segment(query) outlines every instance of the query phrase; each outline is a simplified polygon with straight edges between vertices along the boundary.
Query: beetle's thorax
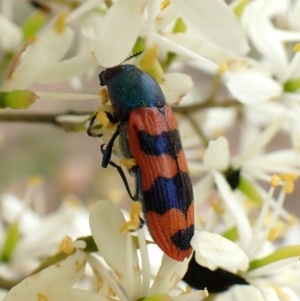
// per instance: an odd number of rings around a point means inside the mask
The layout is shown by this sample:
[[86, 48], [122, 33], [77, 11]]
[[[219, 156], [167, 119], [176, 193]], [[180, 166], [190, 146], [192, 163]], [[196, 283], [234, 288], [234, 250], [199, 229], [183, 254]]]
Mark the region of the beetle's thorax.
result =
[[131, 110], [138, 107], [161, 107], [165, 105], [165, 98], [160, 87], [152, 76], [133, 65], [120, 65], [115, 67], [106, 69], [105, 71], [100, 74], [100, 79], [101, 85], [107, 85], [108, 94], [115, 111], [116, 118], [121, 121], [123, 121], [127, 119]]

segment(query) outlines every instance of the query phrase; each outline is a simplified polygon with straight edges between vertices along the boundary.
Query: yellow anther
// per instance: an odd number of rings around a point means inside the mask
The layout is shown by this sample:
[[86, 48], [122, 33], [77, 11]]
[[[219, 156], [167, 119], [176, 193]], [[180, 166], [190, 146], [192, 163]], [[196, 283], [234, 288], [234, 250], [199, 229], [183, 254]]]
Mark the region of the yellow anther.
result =
[[188, 293], [190, 293], [192, 290], [193, 289], [189, 286], [186, 286], [185, 292]]
[[80, 202], [76, 197], [72, 195], [68, 195], [64, 200], [64, 202], [71, 206], [75, 207], [79, 207], [80, 206]]
[[270, 183], [273, 188], [274, 186], [274, 188], [278, 186], [281, 180], [281, 178], [279, 176], [275, 175], [274, 174], [271, 178], [271, 183]]
[[65, 253], [66, 254], [72, 254], [74, 251], [75, 250], [74, 245], [72, 240], [69, 236], [65, 236], [62, 241], [59, 248], [61, 252]]
[[133, 158], [129, 158], [131, 159], [122, 159], [118, 162], [120, 162], [120, 164], [124, 165], [127, 169], [131, 169], [133, 167], [137, 165], [136, 160]]
[[37, 301], [47, 301], [48, 299], [48, 297], [40, 293], [37, 293]]
[[61, 13], [63, 14], [60, 14], [57, 18], [55, 22], [55, 26], [54, 26], [57, 33], [61, 33], [64, 32], [65, 28], [65, 26], [67, 15], [66, 13]]
[[300, 50], [300, 43], [297, 43], [294, 47], [294, 49], [293, 47], [294, 52], [299, 52]]
[[295, 215], [291, 214], [288, 216], [287, 222], [291, 224], [291, 225], [295, 225], [298, 221], [298, 219]]
[[218, 74], [221, 75], [227, 71], [228, 69], [228, 68], [227, 64], [223, 63], [222, 62], [219, 66], [218, 70]]
[[214, 135], [217, 137], [225, 136], [226, 133], [225, 132], [223, 128], [215, 128], [214, 131]]
[[32, 35], [30, 36], [28, 36], [27, 39], [27, 43], [29, 44], [33, 43], [36, 39], [36, 36]]
[[131, 231], [136, 231], [140, 226], [140, 214], [142, 210], [142, 206], [140, 202], [136, 201], [133, 205], [130, 212], [130, 220], [124, 223], [120, 228], [120, 233], [125, 233]]
[[286, 194], [291, 194], [294, 190], [294, 183], [296, 179], [297, 181], [298, 176], [295, 174], [289, 173], [285, 173], [281, 175], [281, 179], [285, 182], [285, 186], [284, 186]]
[[167, 7], [171, 4], [171, 1], [169, 0], [164, 0], [163, 2], [162, 0], [161, 6], [161, 10], [165, 9]]
[[106, 89], [102, 89], [100, 92], [100, 97], [102, 101], [102, 103], [101, 101], [102, 105], [104, 105], [108, 103], [109, 102], [109, 98], [108, 93]]
[[269, 232], [268, 235], [268, 240], [271, 242], [275, 241], [278, 237], [279, 235], [279, 231], [278, 227], [272, 227]]
[[224, 207], [222, 205], [219, 200], [213, 200], [215, 201], [211, 201], [210, 204], [212, 208], [217, 214], [222, 215], [225, 211]]
[[286, 194], [290, 194], [293, 193], [294, 189], [294, 181], [287, 181], [286, 180], [285, 185], [284, 189], [285, 187], [285, 192]]
[[42, 184], [43, 182], [43, 177], [39, 175], [36, 175], [31, 177], [27, 180], [27, 184], [30, 186], [37, 186]]
[[97, 115], [97, 119], [99, 123], [103, 125], [103, 127], [108, 128], [113, 125], [110, 121], [108, 117], [107, 116], [106, 112], [102, 111], [98, 111]]
[[296, 174], [290, 173], [284, 173], [280, 175], [281, 179], [284, 181], [294, 181], [298, 179], [298, 176]]

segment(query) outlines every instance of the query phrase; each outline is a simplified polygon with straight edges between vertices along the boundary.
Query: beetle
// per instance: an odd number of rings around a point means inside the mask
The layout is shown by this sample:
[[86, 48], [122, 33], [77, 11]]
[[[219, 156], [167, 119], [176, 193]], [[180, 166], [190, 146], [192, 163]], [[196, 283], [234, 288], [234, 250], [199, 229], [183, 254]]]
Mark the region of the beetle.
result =
[[[141, 201], [147, 225], [154, 240], [165, 254], [178, 261], [182, 261], [190, 256], [193, 251], [190, 242], [194, 232], [194, 214], [193, 193], [191, 181], [184, 152], [182, 146], [176, 118], [170, 106], [166, 104], [165, 97], [160, 87], [154, 78], [134, 65], [125, 64], [105, 69], [99, 74], [100, 86], [106, 86], [109, 98], [114, 109], [114, 115], [107, 114], [112, 123], [119, 123], [115, 132], [103, 152], [102, 166], [106, 168], [109, 164], [118, 167], [110, 161], [114, 140], [119, 136], [120, 149], [125, 158], [135, 158], [136, 165], [128, 171], [135, 177], [136, 185], [134, 200]], [[122, 169], [118, 168], [127, 190], [129, 191]]]

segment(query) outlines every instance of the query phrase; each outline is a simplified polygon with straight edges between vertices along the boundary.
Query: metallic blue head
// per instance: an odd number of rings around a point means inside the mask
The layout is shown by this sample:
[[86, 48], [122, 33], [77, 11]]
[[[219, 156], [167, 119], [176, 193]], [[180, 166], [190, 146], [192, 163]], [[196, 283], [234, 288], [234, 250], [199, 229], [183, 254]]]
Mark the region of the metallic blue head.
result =
[[99, 74], [100, 86], [107, 86], [108, 94], [115, 111], [115, 115], [118, 120], [123, 121], [127, 120], [129, 114], [132, 109], [139, 107], [163, 107], [165, 104], [165, 98], [160, 87], [153, 77], [147, 73], [141, 70], [134, 65], [118, 65], [118, 66], [106, 69]]

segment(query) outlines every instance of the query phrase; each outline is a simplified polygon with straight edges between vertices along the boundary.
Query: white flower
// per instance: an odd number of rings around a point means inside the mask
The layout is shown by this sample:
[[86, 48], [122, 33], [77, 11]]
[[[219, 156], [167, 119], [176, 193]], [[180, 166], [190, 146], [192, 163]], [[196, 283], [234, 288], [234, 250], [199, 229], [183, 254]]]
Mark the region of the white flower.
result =
[[[3, 229], [3, 237], [0, 238], [0, 253], [5, 262], [1, 262], [2, 272], [2, 276], [4, 276], [3, 271], [11, 274], [13, 279], [19, 279], [21, 275], [29, 273], [40, 265], [42, 258], [45, 258], [58, 252], [65, 237], [67, 236], [73, 239], [90, 234], [90, 231], [87, 225], [88, 217], [88, 212], [75, 197], [68, 197], [56, 211], [44, 216], [44, 201], [41, 184], [35, 179], [32, 179], [23, 201], [10, 194], [3, 195], [0, 202], [1, 210], [1, 224], [7, 225]], [[32, 205], [35, 210], [31, 210]]]
[[[61, 62], [72, 44], [74, 37], [74, 31], [65, 24], [65, 16], [62, 15], [57, 18], [56, 23], [40, 32], [37, 36], [26, 48], [20, 58], [20, 63], [6, 79], [1, 87], [1, 91], [12, 91], [27, 88], [34, 83], [52, 83], [68, 79], [72, 76], [83, 73], [97, 65], [97, 62], [91, 52], [86, 52], [74, 57]], [[49, 93], [48, 94], [36, 91], [35, 93], [40, 97], [48, 97], [60, 99], [97, 99], [99, 96], [86, 94], [82, 95], [77, 94]]]
[[[45, 270], [38, 273], [27, 278], [10, 290], [4, 299], [5, 301], [20, 300], [46, 300], [50, 301], [55, 300], [82, 300], [82, 291], [75, 288], [71, 288], [84, 274], [86, 262], [85, 253], [78, 249], [75, 254], [58, 264], [51, 266]], [[87, 291], [84, 295], [85, 297], [89, 296], [89, 300], [97, 300], [89, 295]]]
[[4, 16], [0, 14], [0, 48], [5, 51], [13, 51], [17, 49], [21, 44], [22, 40], [22, 34], [21, 29], [7, 18]]
[[[257, 130], [250, 127], [244, 131], [240, 142], [240, 146], [234, 146], [240, 149], [240, 153], [235, 155], [231, 155], [229, 143], [225, 137], [220, 137], [214, 141], [210, 141], [208, 147], [205, 151], [203, 158], [203, 163], [190, 162], [190, 167], [196, 172], [198, 168], [198, 173], [210, 172], [206, 176], [201, 179], [198, 183], [194, 185], [194, 189], [195, 199], [199, 205], [204, 201], [211, 192], [215, 182], [217, 184], [214, 171], [216, 171], [225, 178], [226, 174], [235, 171], [240, 171], [239, 179], [251, 181], [255, 187], [260, 190], [259, 185], [254, 182], [258, 180], [269, 182], [271, 174], [293, 173], [300, 176], [299, 159], [297, 155], [294, 151], [288, 149], [284, 149], [266, 153], [264, 148], [266, 148], [282, 126], [288, 119], [288, 115], [282, 115], [272, 122], [264, 131], [259, 133]], [[194, 158], [190, 155], [190, 161]]]
[[[215, 239], [211, 240], [206, 238], [206, 233], [197, 232], [192, 241], [196, 253], [195, 258], [198, 263], [214, 271], [219, 267], [236, 274], [243, 278], [250, 285], [246, 286], [235, 285], [229, 288], [227, 292], [219, 294], [212, 300], [239, 300], [240, 296], [247, 292], [244, 296], [244, 300], [253, 300], [253, 296], [257, 296], [257, 300], [282, 300], [282, 295], [286, 295], [292, 298], [291, 300], [300, 300], [295, 289], [297, 286], [289, 276], [293, 273], [294, 268], [299, 269], [299, 245], [285, 246], [278, 248], [272, 243], [276, 236], [276, 226], [286, 195], [287, 186], [291, 185], [290, 181], [294, 181], [292, 176], [281, 182], [282, 179], [274, 176], [272, 179], [272, 186], [268, 194], [265, 199], [259, 215], [253, 226], [249, 222], [245, 206], [241, 208], [244, 201], [242, 196], [233, 192], [227, 183], [219, 173], [215, 175], [220, 195], [225, 204], [226, 210], [236, 227], [238, 238], [229, 235], [234, 242], [228, 242], [226, 239], [216, 235]], [[275, 188], [280, 182], [282, 186], [280, 190], [278, 197], [275, 203], [273, 201]], [[269, 211], [270, 211], [269, 222], [265, 223]]]
[[[147, 1], [118, 1], [110, 8], [96, 32], [96, 39], [95, 50], [96, 56], [101, 65], [107, 67], [111, 67], [118, 64], [126, 58], [132, 49], [139, 34], [143, 38], [151, 45], [153, 42], [157, 44], [160, 50], [169, 51], [201, 61], [204, 65], [209, 65], [208, 61], [191, 50], [175, 43], [160, 33], [163, 30], [180, 16], [200, 37], [212, 43], [218, 47], [237, 53], [243, 53], [247, 51], [247, 46], [245, 38], [238, 23], [230, 9], [220, 0], [209, 1], [209, 5], [206, 1], [172, 1], [166, 8], [160, 9], [160, 1], [155, 0]], [[147, 12], [147, 21], [144, 23], [145, 17], [143, 12]], [[209, 64], [212, 68], [215, 65]]]
[[[40, 272], [24, 280], [10, 291], [3, 301], [22, 300], [26, 295], [26, 300], [45, 299], [49, 301], [56, 300], [108, 300], [133, 301], [142, 298], [147, 298], [182, 301], [196, 299], [201, 300], [207, 296], [207, 291], [197, 291], [179, 295], [167, 295], [177, 284], [183, 276], [187, 267], [188, 261], [180, 262], [172, 260], [168, 256], [164, 256], [159, 270], [152, 284], [150, 265], [146, 243], [142, 230], [137, 230], [139, 247], [141, 254], [141, 266], [138, 261], [137, 250], [130, 233], [123, 234], [119, 233], [120, 226], [124, 224], [125, 220], [120, 210], [108, 201], [99, 201], [91, 211], [90, 222], [91, 230], [99, 251], [105, 262], [97, 255], [84, 254], [83, 250], [77, 249], [75, 254], [63, 261]], [[94, 275], [95, 286], [93, 291], [77, 289], [72, 286], [83, 276], [86, 261], [91, 265]]]

